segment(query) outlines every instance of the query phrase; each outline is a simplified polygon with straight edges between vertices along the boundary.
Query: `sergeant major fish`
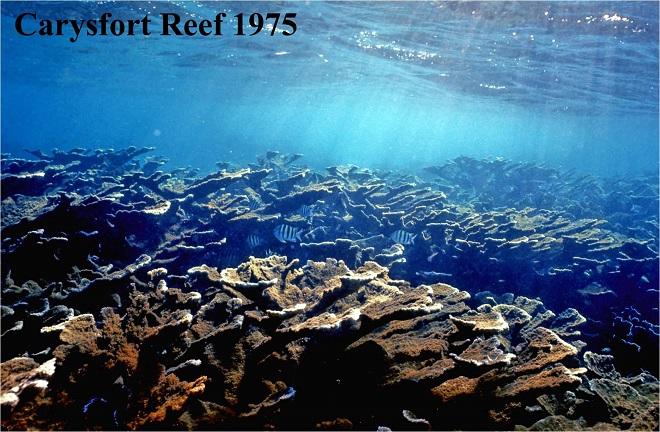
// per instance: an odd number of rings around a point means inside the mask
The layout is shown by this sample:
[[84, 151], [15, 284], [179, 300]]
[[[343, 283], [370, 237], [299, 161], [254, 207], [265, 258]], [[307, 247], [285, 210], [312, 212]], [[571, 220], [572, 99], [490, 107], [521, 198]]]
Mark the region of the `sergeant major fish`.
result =
[[395, 242], [404, 245], [408, 245], [413, 244], [418, 234], [413, 234], [403, 230], [397, 230], [390, 235], [390, 238]]
[[315, 209], [315, 205], [303, 205], [297, 211], [299, 215], [307, 219], [311, 219], [313, 217], [313, 213]]
[[247, 203], [246, 205], [250, 212], [253, 212], [258, 209], [262, 207], [263, 204], [259, 200], [252, 196], [247, 197]]
[[287, 225], [278, 225], [273, 231], [275, 238], [279, 241], [283, 243], [292, 242], [301, 242], [301, 236], [303, 232], [303, 228], [298, 228]]
[[259, 235], [255, 234], [250, 234], [247, 238], [246, 240], [249, 248], [253, 249], [263, 244], [263, 240], [262, 239]]

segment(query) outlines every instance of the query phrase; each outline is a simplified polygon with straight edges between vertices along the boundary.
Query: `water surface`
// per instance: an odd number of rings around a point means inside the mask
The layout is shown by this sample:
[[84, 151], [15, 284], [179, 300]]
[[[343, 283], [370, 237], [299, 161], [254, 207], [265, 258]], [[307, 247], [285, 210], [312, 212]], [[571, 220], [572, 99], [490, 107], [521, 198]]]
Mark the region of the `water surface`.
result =
[[[267, 149], [305, 153], [307, 163], [320, 166], [339, 162], [410, 169], [463, 155], [539, 161], [596, 173], [623, 174], [658, 170], [658, 3], [652, 2], [448, 2], [385, 2], [367, 5], [363, 2], [297, 2], [253, 3], [173, 2], [59, 3], [3, 2], [2, 138], [3, 152], [20, 153], [22, 148], [57, 148], [151, 145], [170, 158], [208, 170], [216, 160], [250, 161]], [[65, 38], [18, 37], [14, 29], [14, 17], [29, 8], [43, 17], [94, 18], [107, 11], [116, 17], [139, 18], [148, 13], [157, 27], [159, 12], [176, 12], [185, 17], [212, 18], [219, 12], [297, 12], [298, 33], [290, 37], [275, 35], [176, 38], [157, 35], [129, 37], [81, 37], [73, 44]]]

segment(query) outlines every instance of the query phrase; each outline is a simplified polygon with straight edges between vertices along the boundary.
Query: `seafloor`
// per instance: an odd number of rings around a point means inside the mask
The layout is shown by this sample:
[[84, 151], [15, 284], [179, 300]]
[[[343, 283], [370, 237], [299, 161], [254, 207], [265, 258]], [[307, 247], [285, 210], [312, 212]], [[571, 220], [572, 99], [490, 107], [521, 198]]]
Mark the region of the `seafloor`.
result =
[[145, 156], [150, 149], [32, 152], [33, 160], [2, 156], [2, 429], [486, 429], [617, 429], [658, 430], [658, 176], [604, 180], [527, 163], [461, 158], [412, 174], [363, 169], [351, 166], [312, 170], [299, 166], [298, 155], [267, 154], [245, 168], [219, 163], [219, 171], [203, 178], [193, 169], [160, 170], [165, 160]]

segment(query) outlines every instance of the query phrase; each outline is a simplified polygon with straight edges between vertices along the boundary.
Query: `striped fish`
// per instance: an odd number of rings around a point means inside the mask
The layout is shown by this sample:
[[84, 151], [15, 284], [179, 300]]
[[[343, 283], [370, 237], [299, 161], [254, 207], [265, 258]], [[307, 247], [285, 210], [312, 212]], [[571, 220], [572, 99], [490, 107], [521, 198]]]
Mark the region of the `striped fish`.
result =
[[303, 205], [298, 209], [297, 213], [301, 216], [308, 219], [313, 217], [313, 214], [315, 209], [315, 205]]
[[256, 198], [252, 196], [249, 196], [247, 200], [247, 205], [248, 209], [252, 212], [260, 208], [263, 204]]
[[294, 227], [287, 225], [278, 225], [273, 231], [275, 238], [279, 241], [283, 243], [292, 242], [300, 242], [303, 229]]
[[250, 249], [253, 249], [263, 244], [263, 240], [259, 235], [255, 234], [249, 234], [246, 240], [247, 244]]
[[390, 238], [396, 243], [404, 245], [409, 245], [414, 243], [417, 234], [413, 234], [403, 230], [397, 230], [390, 235]]
[[220, 254], [218, 257], [222, 267], [234, 267], [240, 264], [245, 257], [237, 252], [237, 251], [233, 249], [229, 249]]

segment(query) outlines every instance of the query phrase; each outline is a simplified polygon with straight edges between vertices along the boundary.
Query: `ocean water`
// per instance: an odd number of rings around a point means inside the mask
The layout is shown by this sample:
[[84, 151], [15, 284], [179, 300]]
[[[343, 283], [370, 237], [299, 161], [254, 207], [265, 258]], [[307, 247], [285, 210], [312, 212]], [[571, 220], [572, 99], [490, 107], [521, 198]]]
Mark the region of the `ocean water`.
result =
[[[659, 2], [191, 2], [2, 2], [1, 66], [0, 382], [1, 427], [5, 430], [654, 430], [660, 429], [659, 52]], [[68, 27], [60, 37], [21, 36], [14, 25], [18, 16], [29, 11], [42, 20], [99, 18], [105, 11], [120, 19], [151, 18], [151, 36], [74, 36]], [[158, 34], [161, 13], [176, 13], [185, 19], [210, 19], [226, 12], [222, 36], [166, 37]], [[238, 13], [296, 13], [297, 32], [235, 36]]]
[[156, 146], [162, 155], [208, 170], [216, 160], [252, 161], [254, 155], [270, 149], [307, 154], [306, 163], [319, 166], [340, 163], [354, 163], [367, 166], [407, 168], [438, 163], [460, 155], [542, 161], [587, 172], [625, 174], [658, 171], [658, 8], [656, 2], [464, 2], [378, 2], [367, 7], [361, 2], [303, 2], [253, 3], [167, 2], [59, 3], [35, 5], [40, 17], [96, 16], [107, 10], [117, 17], [140, 17], [149, 12], [157, 24], [159, 11], [178, 12], [183, 16], [212, 18], [219, 12], [284, 10], [297, 12], [298, 32], [291, 37], [260, 35], [239, 37], [85, 37], [72, 44], [65, 38], [21, 37], [14, 30], [13, 16], [26, 9], [26, 3], [3, 3], [2, 54], [6, 60], [2, 73], [2, 151], [16, 153], [25, 147], [56, 148], [144, 145]]

